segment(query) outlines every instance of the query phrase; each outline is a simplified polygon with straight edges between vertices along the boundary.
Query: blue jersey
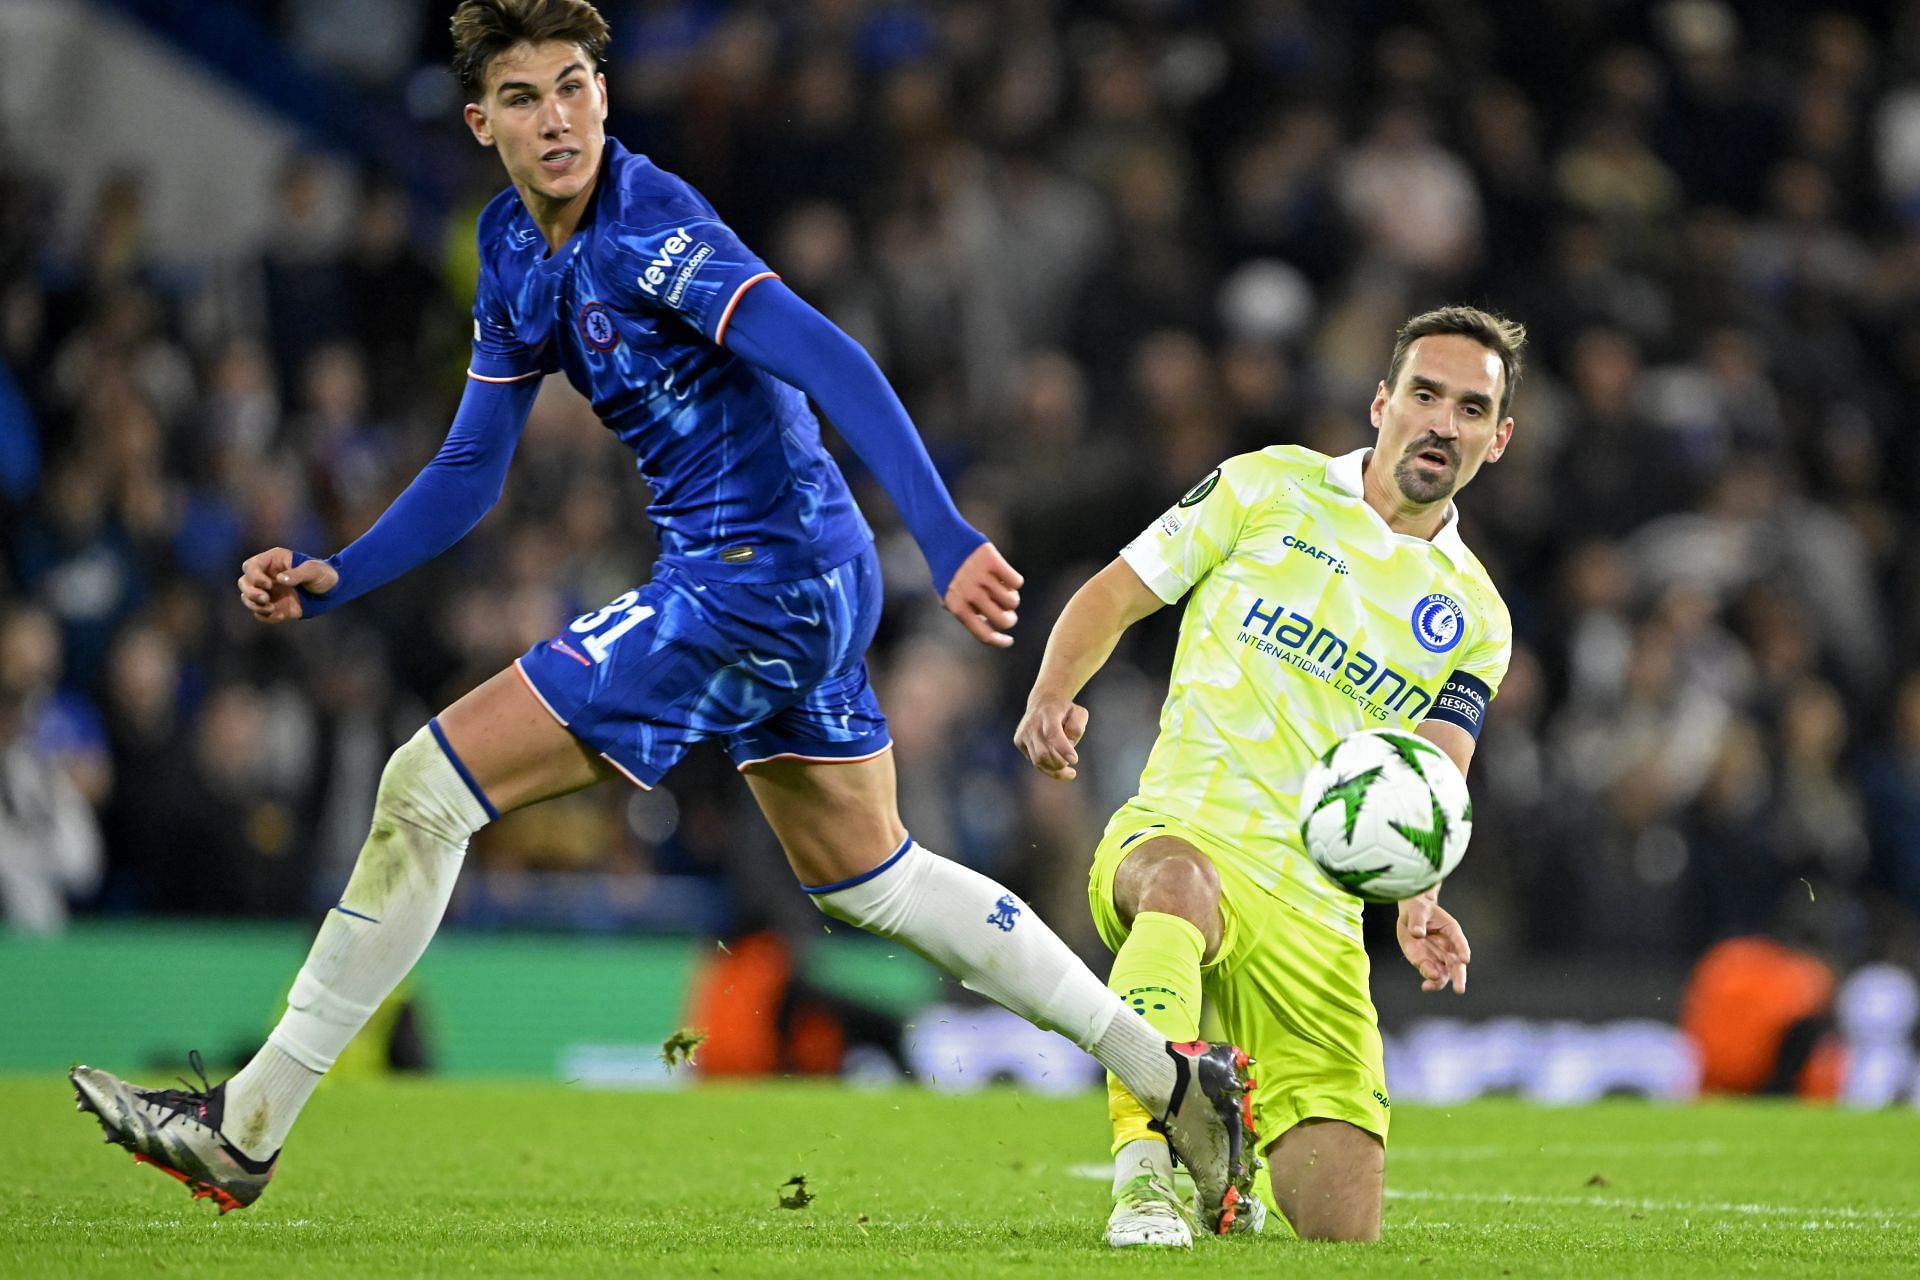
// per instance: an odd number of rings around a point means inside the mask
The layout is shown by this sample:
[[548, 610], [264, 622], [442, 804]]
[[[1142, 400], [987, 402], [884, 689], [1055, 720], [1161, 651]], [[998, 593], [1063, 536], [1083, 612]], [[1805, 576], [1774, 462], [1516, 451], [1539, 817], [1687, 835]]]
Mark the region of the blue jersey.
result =
[[814, 576], [847, 561], [873, 539], [837, 466], [822, 446], [819, 425], [801, 392], [729, 353], [721, 344], [734, 308], [748, 287], [775, 274], [733, 234], [694, 188], [608, 138], [592, 206], [577, 233], [552, 254], [515, 189], [505, 190], [486, 207], [477, 224], [482, 273], [476, 293], [472, 377], [502, 383], [561, 370], [634, 454], [654, 496], [649, 512], [659, 536], [662, 562], [706, 580], [769, 583]]

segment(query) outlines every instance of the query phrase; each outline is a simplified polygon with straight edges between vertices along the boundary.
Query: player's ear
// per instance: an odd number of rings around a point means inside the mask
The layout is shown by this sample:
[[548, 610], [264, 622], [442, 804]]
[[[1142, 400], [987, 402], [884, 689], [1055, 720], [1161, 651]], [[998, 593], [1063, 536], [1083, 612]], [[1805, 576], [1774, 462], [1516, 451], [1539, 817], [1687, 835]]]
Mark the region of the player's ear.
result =
[[1502, 455], [1509, 442], [1514, 429], [1514, 420], [1509, 416], [1500, 425], [1485, 459], [1486, 463], [1496, 462]]
[[489, 120], [485, 110], [476, 103], [467, 103], [463, 110], [463, 118], [476, 140], [483, 146], [492, 147], [494, 143]]
[[594, 78], [598, 87], [600, 102], [599, 114], [600, 120], [604, 123], [609, 113], [609, 99], [606, 79], [603, 73], [596, 72]]
[[1388, 394], [1387, 383], [1383, 380], [1377, 386], [1376, 394], [1370, 406], [1370, 418], [1372, 426], [1377, 430], [1382, 426], [1382, 415]]

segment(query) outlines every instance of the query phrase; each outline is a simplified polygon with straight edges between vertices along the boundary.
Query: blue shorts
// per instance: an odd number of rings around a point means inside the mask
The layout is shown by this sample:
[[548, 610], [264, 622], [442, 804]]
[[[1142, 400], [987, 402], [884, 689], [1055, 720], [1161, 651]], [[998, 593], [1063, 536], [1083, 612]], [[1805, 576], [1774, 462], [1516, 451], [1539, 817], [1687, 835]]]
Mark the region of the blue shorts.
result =
[[529, 688], [560, 723], [642, 788], [654, 786], [696, 741], [720, 737], [738, 768], [776, 759], [855, 761], [875, 757], [891, 745], [886, 722], [868, 681], [865, 657], [877, 625], [883, 593], [878, 558], [871, 543], [856, 557], [814, 578], [771, 584], [705, 583], [672, 566], [660, 566], [653, 580], [574, 620], [556, 637], [529, 650], [514, 665]]

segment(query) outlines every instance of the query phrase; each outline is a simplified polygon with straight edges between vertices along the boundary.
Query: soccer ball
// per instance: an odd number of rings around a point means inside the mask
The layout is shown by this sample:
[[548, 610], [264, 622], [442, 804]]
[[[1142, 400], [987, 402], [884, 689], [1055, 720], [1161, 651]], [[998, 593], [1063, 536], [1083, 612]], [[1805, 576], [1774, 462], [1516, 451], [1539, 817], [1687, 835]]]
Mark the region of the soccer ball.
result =
[[1324, 874], [1347, 891], [1369, 902], [1391, 902], [1413, 897], [1435, 886], [1455, 869], [1464, 854], [1471, 834], [1472, 808], [1464, 777], [1446, 754], [1426, 739], [1397, 730], [1373, 729], [1356, 732], [1337, 743], [1308, 771], [1301, 794], [1301, 834], [1307, 853]]

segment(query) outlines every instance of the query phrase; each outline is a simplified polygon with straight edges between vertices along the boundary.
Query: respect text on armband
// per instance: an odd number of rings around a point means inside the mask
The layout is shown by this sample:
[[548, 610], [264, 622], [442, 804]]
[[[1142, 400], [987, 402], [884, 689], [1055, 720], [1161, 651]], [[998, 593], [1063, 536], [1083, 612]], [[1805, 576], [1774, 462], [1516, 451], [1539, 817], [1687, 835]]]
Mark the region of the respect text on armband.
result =
[[1477, 694], [1450, 680], [1442, 689], [1436, 701], [1436, 710], [1446, 710], [1463, 717], [1476, 725], [1480, 723], [1485, 707]]

